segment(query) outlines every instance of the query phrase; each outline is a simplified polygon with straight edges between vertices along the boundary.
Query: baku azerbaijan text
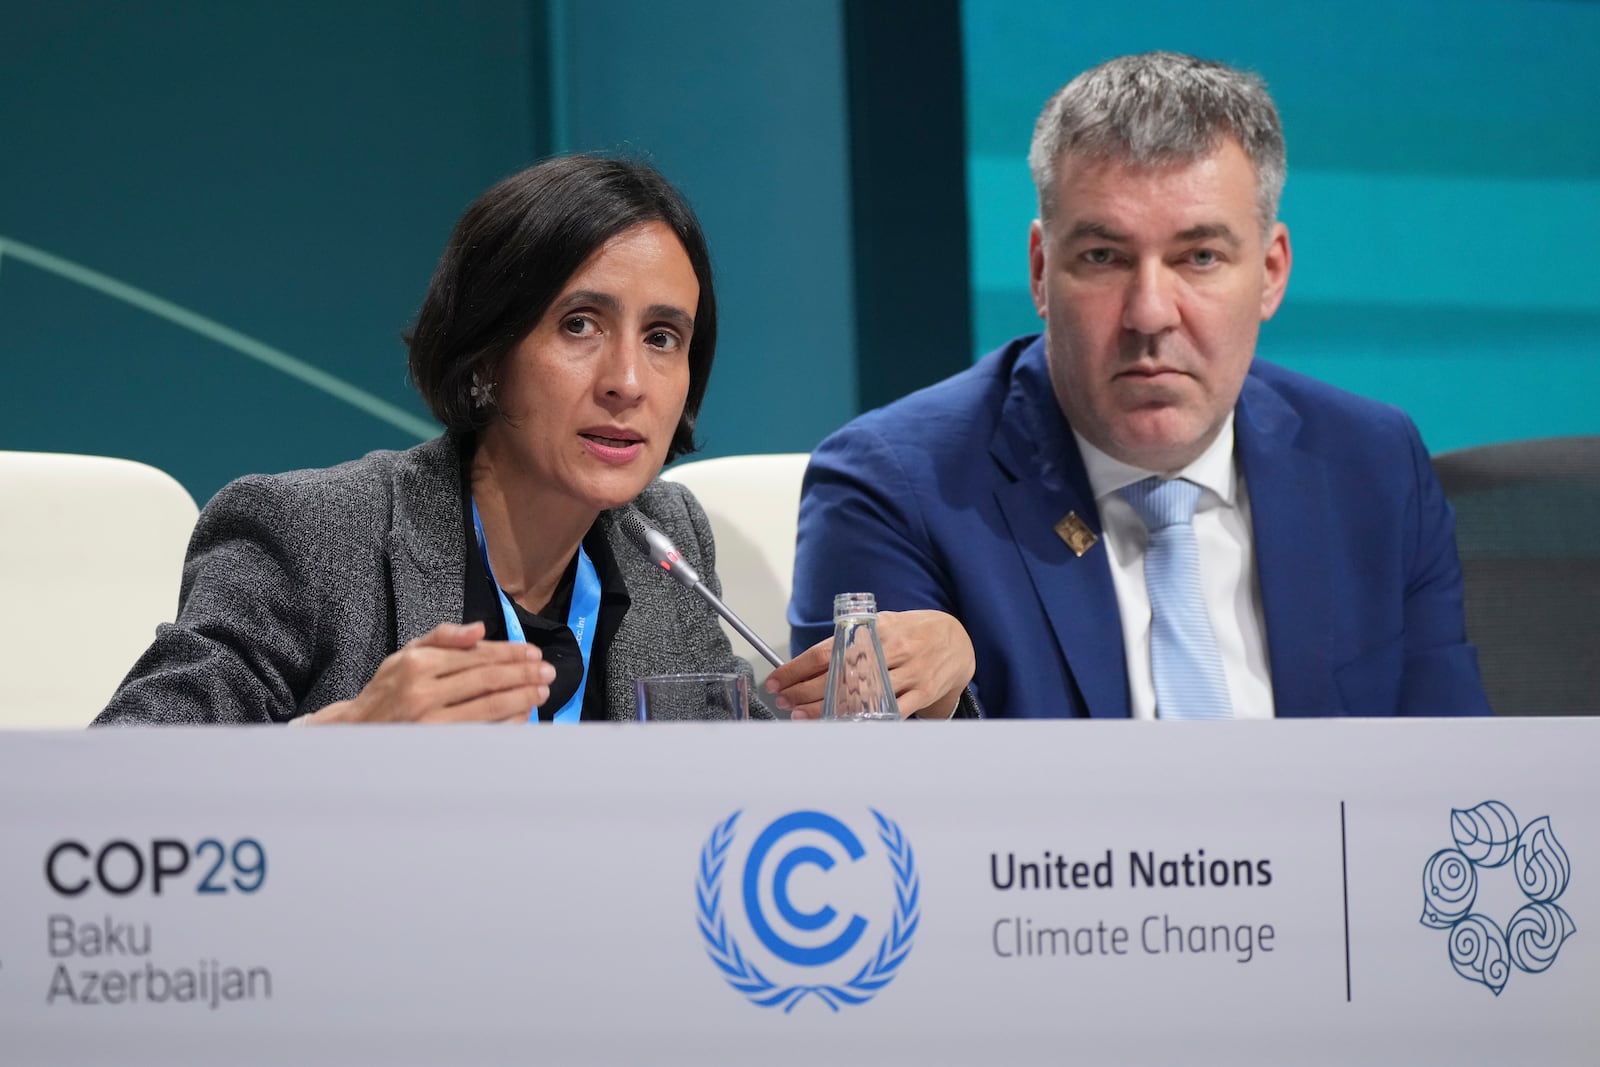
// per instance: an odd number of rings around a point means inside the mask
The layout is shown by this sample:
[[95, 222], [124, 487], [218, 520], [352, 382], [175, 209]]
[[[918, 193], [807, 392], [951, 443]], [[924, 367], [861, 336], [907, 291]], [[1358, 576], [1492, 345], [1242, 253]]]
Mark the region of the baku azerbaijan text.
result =
[[61, 1003], [82, 1006], [134, 1004], [142, 1003], [204, 1005], [214, 1010], [226, 1003], [272, 998], [272, 977], [267, 968], [259, 966], [242, 967], [225, 965], [214, 959], [198, 959], [193, 965], [163, 967], [149, 959], [153, 937], [150, 923], [119, 922], [107, 915], [103, 921], [79, 922], [67, 915], [55, 914], [48, 917], [47, 942], [51, 959], [94, 963], [73, 970], [66, 962], [56, 963], [45, 1000], [50, 1005]]

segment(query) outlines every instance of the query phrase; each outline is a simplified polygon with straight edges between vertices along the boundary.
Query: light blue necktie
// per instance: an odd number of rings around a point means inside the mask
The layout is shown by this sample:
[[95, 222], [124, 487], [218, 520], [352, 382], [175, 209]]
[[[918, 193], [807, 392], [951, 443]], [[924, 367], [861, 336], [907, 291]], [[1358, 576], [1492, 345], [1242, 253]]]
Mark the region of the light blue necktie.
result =
[[1198, 550], [1192, 522], [1201, 490], [1197, 484], [1181, 479], [1164, 480], [1152, 477], [1122, 488], [1119, 492], [1141, 518], [1150, 534], [1144, 563], [1146, 582], [1152, 611], [1151, 664], [1159, 719], [1218, 719], [1231, 717], [1231, 706], [1223, 664], [1207, 612], [1200, 583]]

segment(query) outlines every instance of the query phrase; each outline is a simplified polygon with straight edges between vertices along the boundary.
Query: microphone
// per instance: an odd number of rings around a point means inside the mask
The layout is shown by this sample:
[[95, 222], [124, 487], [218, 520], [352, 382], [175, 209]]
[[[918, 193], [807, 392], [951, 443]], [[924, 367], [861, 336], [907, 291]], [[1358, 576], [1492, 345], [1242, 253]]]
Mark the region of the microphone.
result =
[[648, 523], [636, 509], [630, 506], [621, 512], [619, 521], [623, 530], [645, 555], [676, 581], [696, 592], [754, 648], [775, 667], [782, 666], [783, 660], [704, 584], [698, 574], [686, 561], [667, 537]]

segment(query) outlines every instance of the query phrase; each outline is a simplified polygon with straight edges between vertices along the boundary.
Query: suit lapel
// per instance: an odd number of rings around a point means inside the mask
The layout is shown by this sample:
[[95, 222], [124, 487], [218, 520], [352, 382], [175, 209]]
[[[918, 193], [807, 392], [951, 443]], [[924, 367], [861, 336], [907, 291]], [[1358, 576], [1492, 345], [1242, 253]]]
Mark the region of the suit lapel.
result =
[[1269, 387], [1252, 374], [1242, 390], [1235, 425], [1237, 451], [1249, 495], [1257, 574], [1261, 592], [1276, 716], [1284, 718], [1326, 715], [1333, 709], [1329, 645], [1333, 589], [1329, 566], [1331, 533], [1338, 518], [1332, 511], [1325, 463], [1296, 444], [1301, 418]]
[[602, 512], [597, 522], [607, 539], [630, 604], [610, 642], [606, 658], [607, 710], [610, 718], [629, 718], [636, 705], [634, 686], [637, 678], [687, 669], [678, 637], [683, 629], [681, 617], [664, 602], [670, 602], [678, 585], [648, 562], [623, 531], [613, 511]]
[[1012, 480], [996, 488], [995, 496], [1043, 608], [1056, 641], [1092, 717], [1127, 718], [1129, 709], [1120, 617], [1104, 544], [1097, 542], [1079, 558], [1056, 533], [1054, 525], [1071, 511], [1099, 535], [1100, 520], [1082, 459], [1050, 385], [1041, 338], [1020, 356], [990, 452]]
[[466, 540], [461, 515], [460, 451], [454, 439], [447, 435], [411, 450], [396, 467], [393, 486], [391, 528], [387, 551], [393, 595], [396, 648], [426, 633], [442, 622], [461, 622], [463, 617], [464, 562], [461, 555]]

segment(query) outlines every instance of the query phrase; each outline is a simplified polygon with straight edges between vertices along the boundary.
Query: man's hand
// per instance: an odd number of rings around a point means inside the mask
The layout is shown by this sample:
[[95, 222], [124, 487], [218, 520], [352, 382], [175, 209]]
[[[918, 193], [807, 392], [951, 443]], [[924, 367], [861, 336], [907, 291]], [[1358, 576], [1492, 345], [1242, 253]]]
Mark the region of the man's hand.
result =
[[[976, 670], [973, 644], [959, 621], [947, 613], [929, 610], [878, 613], [877, 631], [902, 717], [949, 718]], [[832, 638], [816, 644], [770, 674], [764, 687], [775, 696], [778, 707], [791, 712], [792, 719], [820, 719], [824, 702]]]

